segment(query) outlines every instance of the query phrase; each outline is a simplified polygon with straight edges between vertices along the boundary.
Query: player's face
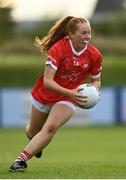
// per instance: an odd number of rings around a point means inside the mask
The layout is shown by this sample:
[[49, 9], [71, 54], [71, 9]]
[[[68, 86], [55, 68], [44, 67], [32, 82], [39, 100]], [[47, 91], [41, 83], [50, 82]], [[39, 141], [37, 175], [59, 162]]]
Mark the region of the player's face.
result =
[[70, 33], [70, 37], [74, 47], [78, 47], [78, 50], [80, 47], [80, 49], [85, 47], [85, 46], [89, 41], [91, 37], [91, 28], [89, 23], [79, 23], [77, 26], [78, 28], [76, 32], [77, 33], [71, 34]]

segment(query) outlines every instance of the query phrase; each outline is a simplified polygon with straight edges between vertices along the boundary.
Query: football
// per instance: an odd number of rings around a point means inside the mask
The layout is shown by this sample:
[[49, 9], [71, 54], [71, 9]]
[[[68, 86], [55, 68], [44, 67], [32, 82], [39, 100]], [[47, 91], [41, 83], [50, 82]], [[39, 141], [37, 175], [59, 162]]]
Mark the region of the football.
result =
[[85, 98], [86, 102], [77, 100], [76, 102], [80, 105], [81, 108], [85, 109], [89, 109], [93, 107], [97, 104], [100, 99], [100, 95], [97, 89], [93, 86], [89, 84], [83, 84], [79, 86], [78, 89], [78, 90], [81, 89], [79, 92], [80, 93], [88, 97], [86, 99]]

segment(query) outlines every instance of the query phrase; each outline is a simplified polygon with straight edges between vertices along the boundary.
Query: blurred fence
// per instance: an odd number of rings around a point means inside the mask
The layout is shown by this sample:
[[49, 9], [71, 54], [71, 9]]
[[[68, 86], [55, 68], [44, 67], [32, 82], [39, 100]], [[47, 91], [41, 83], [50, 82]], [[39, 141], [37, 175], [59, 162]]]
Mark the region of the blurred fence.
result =
[[[89, 110], [85, 110], [78, 108], [77, 112], [75, 114], [71, 119], [66, 125], [93, 125], [98, 124], [102, 125], [121, 124], [126, 124], [126, 113], [125, 109], [126, 105], [126, 89], [125, 87], [119, 88], [110, 87], [108, 88], [103, 88], [101, 92], [102, 92], [101, 99], [99, 103], [93, 108]], [[30, 89], [18, 88], [1, 88], [0, 91], [0, 127], [22, 127], [26, 125], [30, 117], [30, 110], [31, 106], [30, 97]]]

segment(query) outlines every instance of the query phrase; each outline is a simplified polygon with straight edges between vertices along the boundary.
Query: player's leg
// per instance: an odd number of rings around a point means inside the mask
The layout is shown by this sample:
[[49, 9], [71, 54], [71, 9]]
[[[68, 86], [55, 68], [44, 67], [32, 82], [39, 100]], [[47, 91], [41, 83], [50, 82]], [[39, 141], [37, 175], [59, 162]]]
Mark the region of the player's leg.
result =
[[32, 139], [42, 128], [45, 123], [48, 116], [48, 113], [43, 112], [38, 110], [39, 109], [36, 109], [34, 105], [32, 105], [31, 112], [31, 118], [27, 126], [26, 127], [26, 134], [29, 139]]
[[[32, 106], [31, 113], [31, 120], [30, 120], [28, 125], [26, 127], [26, 133], [27, 137], [31, 140], [42, 128], [45, 123], [48, 116], [48, 109], [46, 110], [47, 109], [42, 110], [46, 112], [43, 112], [37, 109], [36, 108], [33, 104]], [[37, 158], [40, 158], [42, 154], [42, 150], [35, 155]], [[46, 108], [46, 106], [43, 107]]]
[[[31, 138], [34, 137], [42, 128], [44, 124], [45, 123], [48, 116], [48, 113], [47, 112], [43, 112], [39, 110], [32, 105], [31, 112], [31, 119], [29, 123], [26, 128], [26, 133], [29, 139], [33, 139]], [[18, 171], [25, 171], [25, 170], [27, 167], [27, 165], [25, 161], [29, 159], [30, 158], [29, 154], [25, 151], [24, 150], [21, 154], [16, 160], [10, 167], [9, 171], [13, 172]], [[40, 157], [42, 153], [42, 151], [41, 151], [34, 155], [37, 157]], [[44, 111], [47, 111], [48, 109], [44, 107]]]
[[32, 156], [40, 151], [40, 150], [45, 148], [51, 140], [54, 135], [59, 127], [63, 125], [65, 123], [70, 119], [74, 112], [74, 110], [69, 106], [65, 104], [60, 104], [56, 103], [52, 108], [45, 124], [44, 125], [42, 129], [39, 133], [35, 135], [31, 141], [27, 146], [25, 149], [25, 151], [29, 153]]
[[10, 171], [15, 171], [13, 172], [20, 170], [25, 171], [26, 165], [26, 161], [36, 154], [37, 153], [42, 149], [44, 149], [48, 144], [51, 140], [58, 128], [61, 126], [70, 119], [74, 112], [74, 109], [71, 107], [67, 105], [63, 104], [58, 104], [58, 103], [53, 106], [45, 123], [43, 127], [40, 132], [37, 133], [32, 139], [26, 147], [25, 149], [18, 158], [19, 159], [23, 157], [24, 159], [20, 161], [22, 164], [19, 163], [19, 161], [14, 162], [11, 166], [10, 169]]

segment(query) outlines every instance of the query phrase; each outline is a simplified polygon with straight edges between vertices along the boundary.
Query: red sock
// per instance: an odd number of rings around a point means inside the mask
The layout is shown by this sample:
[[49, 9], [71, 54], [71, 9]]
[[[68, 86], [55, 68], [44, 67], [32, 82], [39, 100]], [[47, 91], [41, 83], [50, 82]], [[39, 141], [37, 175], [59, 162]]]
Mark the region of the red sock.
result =
[[19, 155], [15, 161], [25, 161], [29, 160], [32, 156], [26, 151], [25, 150], [21, 153], [20, 157]]

